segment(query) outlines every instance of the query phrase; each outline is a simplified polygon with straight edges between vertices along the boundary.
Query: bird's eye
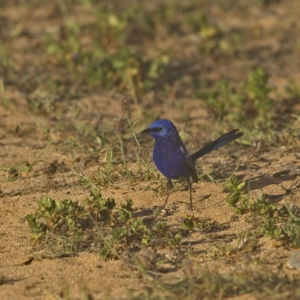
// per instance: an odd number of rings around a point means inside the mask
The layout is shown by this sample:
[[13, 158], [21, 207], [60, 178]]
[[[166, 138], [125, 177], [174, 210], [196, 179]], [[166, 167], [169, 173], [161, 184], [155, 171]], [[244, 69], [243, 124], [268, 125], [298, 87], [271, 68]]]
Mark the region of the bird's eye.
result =
[[156, 127], [156, 129], [155, 127], [153, 131], [158, 132], [162, 130], [164, 128], [160, 127]]

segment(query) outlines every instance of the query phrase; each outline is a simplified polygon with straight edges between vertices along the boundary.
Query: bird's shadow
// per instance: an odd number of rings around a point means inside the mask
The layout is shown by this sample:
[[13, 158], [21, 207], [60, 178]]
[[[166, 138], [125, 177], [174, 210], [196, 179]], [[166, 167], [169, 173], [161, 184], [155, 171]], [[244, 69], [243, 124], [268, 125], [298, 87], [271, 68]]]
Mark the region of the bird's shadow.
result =
[[133, 211], [132, 214], [133, 217], [138, 218], [145, 218], [154, 217], [154, 213], [153, 215], [154, 209], [152, 208], [144, 208], [142, 209], [137, 211]]
[[21, 278], [17, 279], [7, 278], [5, 276], [2, 278], [1, 279], [0, 285], [12, 285], [16, 283], [17, 282], [23, 281], [24, 280], [28, 278]]
[[256, 176], [258, 177], [251, 178], [246, 181], [250, 183], [250, 190], [257, 190], [262, 189], [267, 186], [275, 184], [280, 184], [286, 181], [289, 181], [294, 180], [298, 177], [294, 174], [286, 174], [286, 172], [282, 175], [278, 174], [282, 172], [279, 172], [274, 174], [273, 173], [272, 177], [268, 177], [264, 175]]
[[[270, 176], [261, 175], [246, 180], [246, 184], [244, 190], [247, 191], [248, 187], [248, 182], [250, 191], [260, 190], [268, 186], [273, 185], [277, 185], [282, 188], [283, 192], [279, 194], [268, 194], [264, 193], [265, 197], [274, 203], [280, 202], [283, 198], [299, 188], [300, 186], [300, 180], [296, 180], [298, 174], [293, 173], [289, 170], [285, 170], [283, 171], [277, 172]], [[289, 181], [293, 181], [288, 188], [281, 185], [283, 183]]]

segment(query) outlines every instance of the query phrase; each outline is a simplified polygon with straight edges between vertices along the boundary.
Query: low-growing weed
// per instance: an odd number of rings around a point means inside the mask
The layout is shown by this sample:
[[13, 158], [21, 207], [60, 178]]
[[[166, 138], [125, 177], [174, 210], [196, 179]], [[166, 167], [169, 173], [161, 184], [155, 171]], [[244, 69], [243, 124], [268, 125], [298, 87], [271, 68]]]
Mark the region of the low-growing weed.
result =
[[270, 131], [273, 125], [274, 109], [274, 102], [270, 94], [275, 89], [268, 84], [268, 75], [260, 68], [258, 68], [249, 73], [247, 81], [240, 83], [238, 87], [231, 86], [227, 81], [221, 81], [216, 84], [214, 88], [202, 97], [210, 107], [218, 122], [226, 121], [233, 127], [252, 128], [260, 127], [260, 130]]
[[[136, 91], [148, 91], [152, 88], [155, 81], [163, 72], [164, 68], [169, 62], [168, 55], [164, 52], [155, 56], [146, 54], [135, 50], [129, 42], [132, 23], [139, 23], [143, 22], [140, 18], [136, 18], [140, 11], [139, 7], [133, 6], [121, 12], [109, 6], [98, 4], [93, 8], [89, 8], [91, 16], [91, 22], [82, 26], [77, 26], [74, 22], [70, 22], [69, 18], [64, 13], [65, 19], [65, 23], [59, 34], [45, 33], [43, 40], [47, 52], [51, 60], [56, 62], [57, 65], [68, 69], [71, 74], [76, 73], [76, 79], [80, 75], [80, 80], [86, 84], [92, 86], [96, 86], [100, 85], [105, 89], [117, 88], [122, 91], [128, 89], [131, 93], [137, 105], [137, 96]], [[83, 41], [83, 36], [89, 36], [90, 40], [88, 48]], [[138, 25], [136, 27], [144, 28]]]
[[279, 271], [275, 272], [270, 270], [262, 272], [262, 271], [243, 270], [223, 273], [222, 271], [215, 272], [200, 266], [194, 261], [189, 259], [185, 261], [183, 268], [184, 275], [175, 282], [171, 283], [162, 279], [153, 279], [146, 281], [147, 289], [141, 292], [136, 296], [131, 299], [142, 299], [225, 299], [249, 294], [258, 296], [259, 298], [263, 296], [271, 298], [279, 293], [287, 298], [296, 296], [299, 291], [299, 280], [295, 277], [284, 275]]
[[81, 204], [71, 199], [67, 199], [60, 201], [56, 201], [49, 197], [44, 197], [38, 201], [38, 207], [35, 213], [25, 216], [31, 230], [31, 237], [36, 247], [42, 246], [46, 257], [59, 257], [73, 254], [86, 248], [89, 248], [88, 241], [93, 240], [93, 247], [97, 249], [101, 257], [105, 259], [112, 258], [119, 258], [124, 253], [136, 252], [139, 247], [147, 247], [158, 239], [171, 248], [180, 246], [182, 238], [189, 233], [184, 225], [182, 229], [170, 230], [164, 222], [158, 220], [156, 223], [144, 221], [146, 220], [133, 216], [133, 204], [131, 199], [127, 199], [120, 206], [120, 208], [116, 208], [115, 200], [111, 198], [104, 199], [99, 189], [93, 189], [88, 197]]
[[247, 198], [242, 190], [246, 182], [240, 182], [235, 178], [231, 177], [230, 182], [225, 183], [225, 188], [231, 192], [228, 196], [226, 200], [234, 209], [237, 214], [247, 214], [246, 221], [252, 224], [254, 232], [258, 237], [265, 236], [277, 240], [278, 245], [288, 245], [298, 247], [300, 246], [300, 219], [299, 208], [296, 206], [290, 207], [287, 202], [283, 205], [278, 206], [274, 204], [269, 203], [265, 195], [262, 196], [255, 200], [250, 200], [250, 190], [248, 189]]

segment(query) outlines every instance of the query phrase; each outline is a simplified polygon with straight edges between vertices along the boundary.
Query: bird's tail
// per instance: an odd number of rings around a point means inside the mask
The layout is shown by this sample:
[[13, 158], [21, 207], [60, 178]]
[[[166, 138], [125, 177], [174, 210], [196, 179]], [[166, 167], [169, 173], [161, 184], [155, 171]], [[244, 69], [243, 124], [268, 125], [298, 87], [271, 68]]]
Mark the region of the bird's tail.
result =
[[230, 142], [235, 140], [243, 135], [243, 132], [238, 132], [238, 129], [235, 129], [223, 135], [200, 150], [191, 155], [191, 159], [194, 161], [206, 154], [223, 146]]

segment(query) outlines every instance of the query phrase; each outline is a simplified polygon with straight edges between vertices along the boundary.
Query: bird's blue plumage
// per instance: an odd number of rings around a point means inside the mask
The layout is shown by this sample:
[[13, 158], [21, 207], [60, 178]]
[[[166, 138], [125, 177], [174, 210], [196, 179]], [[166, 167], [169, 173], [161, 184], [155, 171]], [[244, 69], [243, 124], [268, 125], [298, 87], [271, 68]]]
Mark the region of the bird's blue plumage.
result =
[[188, 182], [190, 189], [190, 208], [192, 208], [191, 189], [190, 176], [194, 182], [198, 182], [198, 179], [195, 167], [195, 163], [197, 159], [206, 154], [221, 147], [243, 135], [243, 133], [233, 130], [225, 134], [202, 149], [191, 155], [187, 151], [180, 137], [176, 128], [172, 122], [163, 118], [162, 120], [158, 120], [153, 123], [145, 130], [142, 132], [147, 132], [155, 139], [155, 143], [153, 153], [153, 159], [156, 166], [161, 173], [167, 178], [170, 185], [171, 185], [171, 179], [183, 179]]

